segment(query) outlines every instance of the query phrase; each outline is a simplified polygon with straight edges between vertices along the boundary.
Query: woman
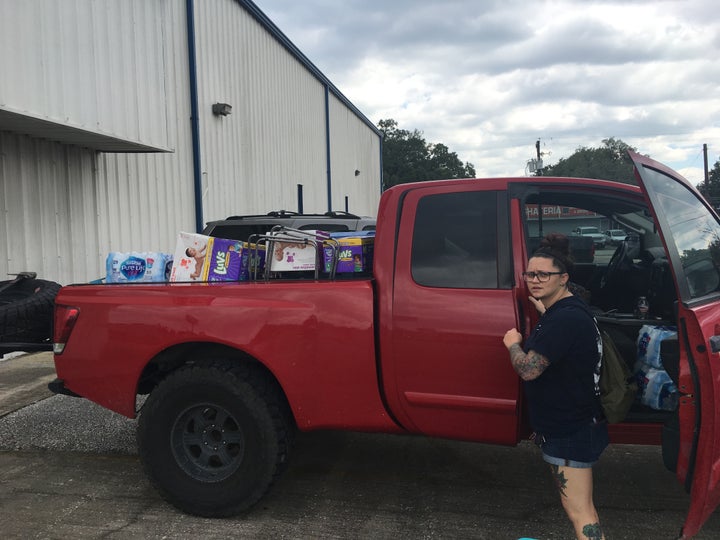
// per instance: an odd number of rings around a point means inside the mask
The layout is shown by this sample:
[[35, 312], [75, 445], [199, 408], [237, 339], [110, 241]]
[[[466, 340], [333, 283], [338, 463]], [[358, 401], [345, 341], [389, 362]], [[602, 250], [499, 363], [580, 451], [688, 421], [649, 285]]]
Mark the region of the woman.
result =
[[535, 441], [542, 450], [544, 460], [549, 463], [565, 510], [574, 527], [577, 539], [604, 539], [593, 500], [592, 467], [608, 444], [607, 426], [602, 417], [598, 386], [602, 345], [595, 322], [584, 301], [572, 294], [568, 288], [569, 272], [573, 267], [569, 256], [567, 238], [561, 235], [546, 237], [543, 246], [533, 254], [523, 275], [531, 294], [530, 299], [542, 316], [523, 347], [521, 334], [515, 329], [508, 330], [503, 342], [508, 349], [512, 365], [523, 381]]

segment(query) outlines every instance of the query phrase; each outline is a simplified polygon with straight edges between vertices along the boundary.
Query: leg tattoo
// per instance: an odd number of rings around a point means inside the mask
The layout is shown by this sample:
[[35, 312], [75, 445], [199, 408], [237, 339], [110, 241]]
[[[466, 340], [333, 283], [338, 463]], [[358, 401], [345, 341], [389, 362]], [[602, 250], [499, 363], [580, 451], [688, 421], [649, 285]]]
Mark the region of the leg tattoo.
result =
[[559, 470], [559, 465], [550, 465], [553, 478], [555, 482], [557, 488], [561, 496], [566, 497], [565, 488], [566, 488], [567, 480], [563, 472]]
[[582, 532], [585, 537], [591, 540], [602, 540], [603, 536], [602, 530], [599, 523], [589, 524], [584, 526]]

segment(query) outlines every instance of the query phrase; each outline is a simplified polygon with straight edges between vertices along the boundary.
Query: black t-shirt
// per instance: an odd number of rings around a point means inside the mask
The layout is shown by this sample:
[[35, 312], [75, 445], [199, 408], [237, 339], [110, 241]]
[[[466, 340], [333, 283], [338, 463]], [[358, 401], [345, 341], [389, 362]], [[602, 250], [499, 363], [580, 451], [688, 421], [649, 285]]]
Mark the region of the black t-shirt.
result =
[[525, 394], [528, 400], [531, 425], [537, 432], [550, 435], [567, 435], [586, 425], [601, 414], [601, 409], [598, 386], [602, 343], [593, 317], [584, 302], [575, 295], [556, 301], [541, 317], [525, 344], [525, 352], [532, 350], [548, 359], [550, 364], [540, 376], [533, 380], [524, 382]]

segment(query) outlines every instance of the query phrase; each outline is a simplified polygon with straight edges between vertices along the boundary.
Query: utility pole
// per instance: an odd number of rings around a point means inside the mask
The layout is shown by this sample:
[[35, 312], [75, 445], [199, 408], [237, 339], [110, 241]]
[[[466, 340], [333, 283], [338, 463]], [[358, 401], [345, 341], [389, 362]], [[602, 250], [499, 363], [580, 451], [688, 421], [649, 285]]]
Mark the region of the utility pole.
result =
[[704, 166], [704, 187], [706, 196], [708, 195], [709, 183], [708, 157], [707, 152], [707, 143], [703, 144]]
[[526, 172], [532, 173], [536, 176], [542, 176], [542, 172], [543, 164], [541, 156], [540, 145], [540, 139], [538, 139], [535, 144], [537, 157], [531, 159], [527, 161], [526, 168]]

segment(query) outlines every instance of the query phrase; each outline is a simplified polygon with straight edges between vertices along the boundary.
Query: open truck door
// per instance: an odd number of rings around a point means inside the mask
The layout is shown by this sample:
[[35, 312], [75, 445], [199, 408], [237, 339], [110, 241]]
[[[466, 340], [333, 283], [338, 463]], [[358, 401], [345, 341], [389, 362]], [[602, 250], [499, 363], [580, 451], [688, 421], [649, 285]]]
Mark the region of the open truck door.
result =
[[677, 452], [676, 475], [692, 498], [680, 538], [689, 538], [695, 535], [720, 502], [720, 369], [720, 220], [709, 204], [691, 184], [676, 172], [644, 156], [630, 152], [639, 182], [654, 212], [667, 253], [677, 288], [677, 317], [680, 354], [679, 385], [679, 448]]

